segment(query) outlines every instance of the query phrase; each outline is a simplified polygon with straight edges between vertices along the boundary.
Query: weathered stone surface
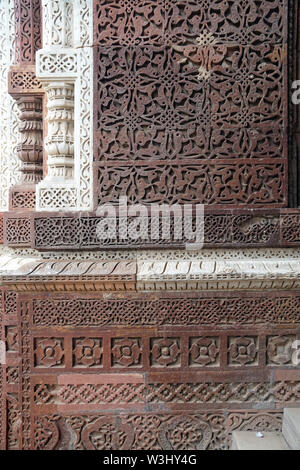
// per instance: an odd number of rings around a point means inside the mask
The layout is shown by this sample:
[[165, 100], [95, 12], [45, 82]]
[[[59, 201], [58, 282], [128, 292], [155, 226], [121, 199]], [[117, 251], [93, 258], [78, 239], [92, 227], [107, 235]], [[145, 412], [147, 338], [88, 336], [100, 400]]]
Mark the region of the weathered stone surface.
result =
[[265, 450], [269, 451], [280, 450], [289, 450], [289, 447], [283, 437], [281, 433], [270, 432], [266, 432], [262, 433], [262, 437], [257, 437], [257, 433], [252, 431], [234, 431], [232, 436], [233, 440], [231, 450]]

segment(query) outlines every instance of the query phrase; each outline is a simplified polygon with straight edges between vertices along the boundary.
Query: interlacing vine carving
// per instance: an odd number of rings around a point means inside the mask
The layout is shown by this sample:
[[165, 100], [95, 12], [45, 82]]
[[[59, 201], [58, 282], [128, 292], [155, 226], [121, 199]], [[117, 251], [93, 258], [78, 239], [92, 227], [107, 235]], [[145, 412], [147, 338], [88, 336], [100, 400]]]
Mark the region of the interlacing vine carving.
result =
[[204, 1], [200, 0], [156, 2], [148, 0], [141, 5], [137, 2], [106, 0], [95, 3], [96, 18], [94, 36], [97, 47], [95, 53], [96, 78], [94, 99], [96, 116], [95, 131], [95, 156], [97, 172], [97, 203], [102, 204], [108, 202], [117, 203], [120, 196], [127, 196], [130, 203], [200, 203], [216, 206], [286, 206], [287, 144], [285, 134], [287, 123], [287, 88], [283, 77], [287, 74], [287, 13], [282, 0]]

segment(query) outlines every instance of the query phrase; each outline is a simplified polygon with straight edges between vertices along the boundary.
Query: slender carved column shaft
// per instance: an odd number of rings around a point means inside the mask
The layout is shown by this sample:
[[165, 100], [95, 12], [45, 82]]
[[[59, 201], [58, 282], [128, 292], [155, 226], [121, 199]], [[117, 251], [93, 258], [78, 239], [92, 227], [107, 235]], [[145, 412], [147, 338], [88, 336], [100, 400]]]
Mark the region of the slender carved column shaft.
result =
[[52, 82], [47, 85], [45, 89], [48, 99], [48, 113], [47, 117], [48, 125], [48, 135], [45, 141], [45, 147], [48, 154], [48, 174], [45, 180], [54, 180], [56, 181], [68, 179], [73, 177], [74, 155], [74, 88], [73, 84], [65, 82]]
[[22, 183], [31, 183], [36, 184], [41, 180], [42, 176], [43, 146], [42, 133], [43, 133], [42, 124], [42, 98], [35, 96], [23, 96], [17, 99], [17, 103], [21, 112], [20, 118], [21, 122], [19, 130], [22, 136], [22, 141], [17, 145], [18, 156], [23, 163], [21, 171], [22, 171]]

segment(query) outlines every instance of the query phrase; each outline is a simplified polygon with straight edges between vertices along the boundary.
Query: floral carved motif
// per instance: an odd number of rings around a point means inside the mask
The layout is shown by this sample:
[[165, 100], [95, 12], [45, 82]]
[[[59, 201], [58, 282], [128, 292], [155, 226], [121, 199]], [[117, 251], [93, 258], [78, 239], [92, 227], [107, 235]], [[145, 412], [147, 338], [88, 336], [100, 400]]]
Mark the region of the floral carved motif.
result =
[[35, 340], [35, 353], [34, 351], [35, 359], [35, 363], [36, 367], [64, 367], [64, 351], [63, 340], [58, 338], [39, 338]]
[[102, 340], [98, 338], [77, 338], [73, 340], [73, 363], [74, 367], [97, 367], [101, 366], [102, 362], [103, 349], [102, 348]]
[[94, 95], [95, 117], [94, 145], [97, 203], [117, 202], [120, 196], [127, 196], [130, 203], [166, 203], [170, 204], [201, 203], [214, 206], [265, 206], [278, 207], [287, 205], [287, 144], [285, 136], [287, 121], [287, 89], [284, 76], [287, 72], [287, 15], [282, 1], [248, 0], [240, 3], [217, 0], [210, 2], [193, 0], [174, 2], [160, 2], [146, 1], [143, 7], [137, 2], [94, 1], [96, 20], [94, 29], [96, 78]]
[[141, 365], [141, 353], [142, 355], [141, 338], [126, 338], [124, 339], [112, 339], [112, 362], [113, 366], [118, 367], [124, 367], [137, 366]]
[[167, 366], [171, 367], [176, 366], [180, 366], [180, 342], [179, 338], [158, 338], [152, 340], [151, 349], [151, 362], [154, 367], [163, 367]]
[[252, 337], [233, 337], [229, 339], [229, 349], [228, 347], [229, 355], [229, 364], [250, 365], [255, 365], [257, 358], [257, 353], [258, 351], [256, 341], [257, 343], [257, 339]]
[[204, 338], [190, 338], [190, 365], [197, 364], [204, 366], [209, 365], [218, 365], [219, 347], [218, 338], [208, 338], [202, 337]]

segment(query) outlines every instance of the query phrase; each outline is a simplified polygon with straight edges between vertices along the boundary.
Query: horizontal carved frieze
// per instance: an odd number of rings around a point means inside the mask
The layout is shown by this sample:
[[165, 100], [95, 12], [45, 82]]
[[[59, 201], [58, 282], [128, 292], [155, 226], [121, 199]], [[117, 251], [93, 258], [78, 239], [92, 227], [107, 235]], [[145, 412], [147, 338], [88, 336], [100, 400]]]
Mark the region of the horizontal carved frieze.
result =
[[[220, 410], [212, 410], [204, 412], [184, 412], [180, 411], [143, 413], [139, 412], [130, 413], [126, 412], [116, 414], [88, 414], [84, 412], [76, 412], [70, 415], [62, 415], [50, 413], [40, 416], [35, 416], [33, 420], [34, 437], [29, 448], [37, 450], [71, 449], [82, 450], [181, 450], [188, 451], [217, 449], [222, 450], [229, 449], [231, 445], [231, 435], [234, 430], [273, 431], [280, 431], [282, 424], [282, 412], [263, 409], [259, 411], [247, 411], [237, 410], [227, 413]], [[76, 440], [69, 438], [75, 433]]]
[[[29, 215], [6, 215], [4, 225], [6, 246], [30, 246], [38, 250], [94, 250], [122, 248], [134, 249], [141, 248], [192, 248], [190, 233], [187, 237], [184, 226], [178, 236], [178, 226], [176, 218], [171, 211], [169, 218], [157, 213], [152, 215], [149, 208], [145, 210], [148, 216], [128, 216], [125, 221], [115, 211], [116, 217], [106, 216], [97, 216], [93, 213], [73, 213], [60, 215], [43, 213], [36, 213]], [[300, 217], [297, 209], [282, 210], [274, 209], [258, 211], [245, 210], [227, 211], [213, 211], [205, 210], [203, 239], [204, 247], [226, 247], [231, 248], [254, 247], [285, 247], [300, 246]], [[195, 236], [197, 225], [196, 216], [190, 216], [191, 233]], [[71, 188], [66, 187], [64, 191], [66, 204], [70, 194]], [[31, 234], [29, 230], [30, 220], [35, 230]], [[59, 195], [63, 190], [57, 188]], [[40, 190], [47, 192], [46, 187]], [[183, 217], [179, 223], [183, 224]], [[141, 230], [137, 228], [140, 223]], [[74, 205], [76, 200], [74, 195]]]
[[[16, 269], [4, 268], [1, 277], [2, 284], [11, 286], [11, 289], [20, 291], [69, 290], [89, 291], [98, 290], [117, 290], [126, 288], [139, 291], [172, 290], [228, 290], [287, 289], [300, 289], [300, 269], [298, 259], [288, 259], [242, 260], [238, 259], [230, 260], [184, 261], [175, 260], [163, 261], [103, 261], [97, 260], [83, 261], [28, 261], [24, 260], [21, 266]], [[22, 219], [18, 219], [21, 224]]]
[[[296, 368], [299, 354], [300, 327], [295, 327], [291, 330], [264, 328], [263, 336], [256, 330], [244, 329], [242, 334], [235, 329], [224, 332], [216, 328], [209, 330], [199, 326], [165, 328], [155, 333], [150, 326], [142, 326], [128, 329], [119, 328], [118, 333], [113, 332], [113, 326], [98, 333], [95, 327], [88, 332], [82, 327], [71, 334], [65, 329], [65, 334], [54, 328], [46, 333], [45, 329], [34, 328], [32, 332], [33, 346], [31, 357], [35, 373], [58, 372], [58, 384], [68, 383], [68, 376], [60, 375], [65, 372], [79, 373], [96, 371], [109, 374], [124, 371], [135, 371], [134, 382], [143, 384], [146, 380], [144, 373], [148, 373], [147, 383], [159, 381], [159, 373], [168, 372], [174, 374], [168, 379], [175, 382], [180, 377], [175, 374], [181, 372], [180, 381], [190, 381], [189, 374], [207, 370], [207, 380], [212, 380], [215, 374], [223, 370], [232, 381], [236, 381], [235, 370], [243, 371], [247, 377], [247, 370], [253, 370], [252, 380], [260, 374], [261, 368], [266, 367], [266, 379], [269, 373], [268, 368]], [[17, 350], [15, 329], [9, 333], [8, 351]], [[112, 375], [102, 378], [90, 378], [93, 384], [100, 383], [107, 379], [116, 383]], [[89, 380], [78, 374], [74, 383], [85, 384]], [[300, 394], [300, 383], [296, 389]], [[59, 325], [60, 319], [56, 319]], [[39, 383], [43, 383], [43, 377]]]
[[[227, 325], [231, 325], [288, 324], [292, 325], [299, 323], [300, 296], [296, 293], [289, 295], [285, 292], [268, 294], [246, 293], [242, 295], [235, 293], [225, 293], [208, 292], [199, 294], [193, 293], [167, 293], [159, 292], [154, 298], [151, 293], [145, 294], [133, 295], [129, 298], [115, 297], [108, 298], [102, 297], [85, 299], [82, 295], [78, 298], [70, 297], [66, 299], [56, 298], [51, 300], [39, 297], [33, 301], [33, 324], [38, 327], [47, 327], [54, 326], [58, 321], [58, 311], [60, 326], [94, 326], [98, 327], [111, 326], [160, 325]], [[9, 304], [12, 310], [12, 298]]]
[[81, 261], [77, 262], [67, 261], [31, 261], [23, 263], [16, 271], [9, 271], [6, 267], [6, 271], [1, 278], [2, 285], [10, 285], [12, 290], [23, 291], [59, 291], [64, 290], [69, 291], [76, 290], [80, 291], [111, 290], [127, 290], [131, 291], [136, 289], [136, 265], [135, 261], [93, 261]]
[[266, 403], [276, 403], [300, 401], [300, 384], [296, 382], [277, 382], [273, 384], [255, 383], [248, 382], [234, 383], [158, 383], [146, 385], [142, 383], [116, 383], [114, 378], [113, 383], [99, 384], [86, 382], [87, 377], [83, 383], [70, 383], [62, 385], [47, 384], [47, 377], [43, 377], [40, 381], [44, 383], [34, 385], [34, 405], [39, 407], [42, 413], [44, 406], [53, 404], [67, 409], [68, 405], [87, 405], [90, 410], [98, 405], [104, 405], [117, 406], [121, 404], [139, 404], [144, 405], [154, 403], [192, 404], [225, 403], [248, 403], [262, 401]]

